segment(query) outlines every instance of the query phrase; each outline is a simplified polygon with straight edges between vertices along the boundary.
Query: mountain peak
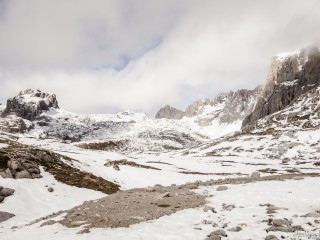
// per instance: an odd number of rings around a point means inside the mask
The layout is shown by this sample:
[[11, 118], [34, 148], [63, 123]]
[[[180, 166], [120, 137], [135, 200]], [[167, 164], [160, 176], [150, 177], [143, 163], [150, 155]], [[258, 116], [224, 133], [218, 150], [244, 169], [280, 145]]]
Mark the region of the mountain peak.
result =
[[44, 111], [50, 110], [50, 108], [59, 109], [58, 102], [55, 94], [47, 93], [39, 90], [27, 89], [26, 90], [20, 91], [18, 95], [14, 97], [7, 100], [7, 104], [4, 110], [3, 115], [13, 114], [28, 120], [33, 120], [40, 114]]

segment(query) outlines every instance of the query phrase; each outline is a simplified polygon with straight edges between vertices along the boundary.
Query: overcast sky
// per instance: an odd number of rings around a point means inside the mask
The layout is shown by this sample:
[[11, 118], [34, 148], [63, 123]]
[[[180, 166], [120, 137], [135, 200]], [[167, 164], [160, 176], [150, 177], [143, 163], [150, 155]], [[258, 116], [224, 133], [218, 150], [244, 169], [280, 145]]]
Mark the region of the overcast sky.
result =
[[213, 98], [218, 92], [247, 88], [251, 89], [264, 82], [272, 56], [280, 52], [292, 51], [318, 39], [320, 35], [320, 0], [314, 0], [204, 0], [198, 1], [176, 0], [36, 0], [0, 0], [0, 103], [15, 95], [22, 89], [33, 88], [55, 93], [62, 108], [73, 112], [112, 113], [124, 110], [143, 111], [151, 116], [162, 106], [166, 104], [182, 109], [195, 100], [202, 98]]

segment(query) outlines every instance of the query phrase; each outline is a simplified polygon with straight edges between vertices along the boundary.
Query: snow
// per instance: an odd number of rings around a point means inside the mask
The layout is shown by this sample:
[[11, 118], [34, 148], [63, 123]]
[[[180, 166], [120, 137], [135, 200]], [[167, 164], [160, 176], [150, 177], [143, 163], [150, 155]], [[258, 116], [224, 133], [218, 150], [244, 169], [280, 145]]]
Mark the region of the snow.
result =
[[[306, 178], [303, 180], [297, 181], [293, 180], [264, 182], [259, 182], [243, 185], [235, 185], [229, 186], [229, 190], [217, 192], [214, 187], [203, 187], [195, 191], [202, 194], [211, 195], [215, 195], [208, 198], [208, 204], [216, 209], [217, 213], [205, 212], [200, 208], [183, 210], [169, 216], [162, 217], [158, 219], [134, 225], [127, 228], [105, 229], [92, 229], [89, 234], [75, 234], [83, 228], [66, 228], [59, 224], [55, 224], [50, 226], [39, 227], [42, 222], [30, 226], [20, 227], [14, 230], [7, 228], [0, 228], [3, 237], [8, 240], [20, 240], [21, 238], [46, 239], [58, 240], [63, 239], [92, 239], [99, 240], [105, 239], [116, 240], [125, 238], [134, 240], [155, 239], [196, 240], [205, 239], [206, 235], [215, 230], [220, 229], [224, 223], [228, 223], [228, 227], [224, 230], [228, 233], [228, 239], [264, 239], [267, 234], [265, 230], [269, 227], [265, 221], [271, 217], [266, 214], [266, 208], [259, 205], [269, 203], [281, 208], [286, 208], [275, 212], [275, 218], [287, 218], [291, 220], [296, 224], [302, 224], [305, 229], [311, 232], [312, 228], [306, 223], [313, 219], [295, 218], [294, 215], [300, 216], [319, 209], [320, 193], [318, 190], [320, 186], [320, 181], [316, 178]], [[233, 204], [237, 207], [231, 211], [225, 211], [221, 208], [223, 203]], [[237, 226], [243, 223], [243, 230], [239, 232], [231, 232], [226, 229]], [[284, 233], [274, 232], [273, 234], [280, 238], [280, 235], [293, 238], [295, 233]], [[217, 223], [218, 227], [203, 224], [203, 220], [208, 220]]]
[[[8, 228], [19, 225], [26, 224], [34, 220], [61, 210], [66, 210], [80, 204], [84, 201], [97, 199], [107, 195], [100, 192], [70, 186], [56, 181], [52, 175], [46, 172], [41, 169], [41, 174], [44, 178], [36, 179], [4, 179], [0, 177], [0, 186], [11, 188], [15, 190], [14, 195], [6, 198], [4, 202], [0, 206], [0, 211], [6, 211], [15, 214], [16, 216], [0, 224], [0, 232], [2, 227]], [[47, 187], [52, 187], [55, 192], [49, 192]]]
[[8, 144], [2, 143], [0, 143], [0, 149], [3, 148], [8, 147]]

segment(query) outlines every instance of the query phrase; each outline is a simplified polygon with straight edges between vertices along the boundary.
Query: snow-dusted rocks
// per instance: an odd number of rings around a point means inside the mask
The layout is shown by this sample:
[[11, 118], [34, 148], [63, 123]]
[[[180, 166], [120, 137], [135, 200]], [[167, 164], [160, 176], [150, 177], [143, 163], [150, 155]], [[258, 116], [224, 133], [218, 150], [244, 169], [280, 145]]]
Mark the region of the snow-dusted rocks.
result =
[[168, 105], [166, 105], [166, 106], [160, 109], [155, 116], [156, 119], [164, 118], [171, 119], [181, 119], [183, 117], [184, 113], [184, 112]]
[[4, 116], [11, 114], [13, 114], [27, 120], [34, 120], [40, 114], [44, 111], [48, 111], [52, 108], [57, 110], [59, 108], [57, 100], [55, 94], [46, 93], [39, 90], [28, 89], [23, 91], [22, 91], [16, 96], [7, 100], [7, 105], [3, 112]]
[[267, 79], [259, 96], [255, 105], [253, 112], [246, 117], [243, 122], [243, 127], [254, 124], [257, 120], [262, 118], [275, 112], [283, 109], [291, 103], [301, 95], [314, 88], [318, 87], [320, 83], [319, 77], [320, 75], [320, 53], [318, 48], [312, 45], [292, 53], [277, 56], [271, 59], [272, 61]]
[[[5, 188], [1, 186], [0, 187], [0, 203], [2, 203], [5, 199], [6, 198], [14, 194], [14, 190], [10, 188]], [[1, 219], [0, 221], [1, 223]]]

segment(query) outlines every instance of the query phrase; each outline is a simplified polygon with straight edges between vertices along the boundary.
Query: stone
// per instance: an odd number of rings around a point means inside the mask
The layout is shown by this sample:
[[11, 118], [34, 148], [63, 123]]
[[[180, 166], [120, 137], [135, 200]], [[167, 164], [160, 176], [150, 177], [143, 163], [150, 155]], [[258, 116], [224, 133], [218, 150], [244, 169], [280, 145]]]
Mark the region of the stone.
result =
[[276, 226], [288, 226], [292, 224], [292, 222], [288, 220], [282, 219], [273, 219], [272, 222], [273, 225]]
[[222, 210], [228, 211], [232, 211], [235, 207], [235, 205], [231, 205], [233, 204], [229, 205], [223, 204], [222, 208], [224, 209]]
[[14, 194], [14, 190], [9, 188], [3, 188], [0, 192], [0, 196], [6, 197], [10, 196]]
[[216, 191], [224, 191], [228, 189], [228, 187], [226, 186], [218, 186], [216, 189]]
[[49, 225], [52, 225], [56, 223], [56, 221], [54, 220], [49, 220], [47, 221], [42, 223], [40, 226], [41, 227]]
[[220, 229], [221, 230], [216, 230], [209, 234], [211, 235], [208, 236], [213, 236], [214, 235], [218, 236], [227, 237], [227, 235], [224, 230]]
[[301, 216], [303, 217], [318, 218], [320, 218], [320, 213], [315, 213], [317, 212], [313, 213], [309, 213]]
[[214, 213], [216, 213], [215, 208], [209, 206], [205, 206], [203, 210], [205, 211], [203, 212], [206, 212], [210, 211]]
[[15, 216], [16, 215], [6, 212], [4, 212], [0, 211], [0, 223], [5, 221]]
[[258, 172], [256, 171], [251, 174], [251, 178], [256, 180], [260, 178], [261, 174]]
[[279, 240], [276, 236], [272, 235], [267, 235], [269, 236], [266, 236], [265, 240]]
[[207, 237], [206, 240], [221, 240], [221, 236], [215, 235], [214, 235]]
[[5, 197], [1, 196], [0, 197], [0, 203], [2, 203], [4, 201]]
[[295, 228], [290, 226], [272, 226], [266, 230], [268, 231], [266, 232], [273, 231], [288, 232], [295, 232]]
[[15, 177], [17, 179], [28, 178], [32, 178], [30, 174], [27, 170], [23, 170], [19, 172], [16, 172]]
[[236, 227], [228, 229], [228, 231], [233, 232], [238, 232], [242, 230], [243, 229], [239, 226]]
[[49, 192], [54, 192], [54, 188], [50, 187], [48, 189]]

